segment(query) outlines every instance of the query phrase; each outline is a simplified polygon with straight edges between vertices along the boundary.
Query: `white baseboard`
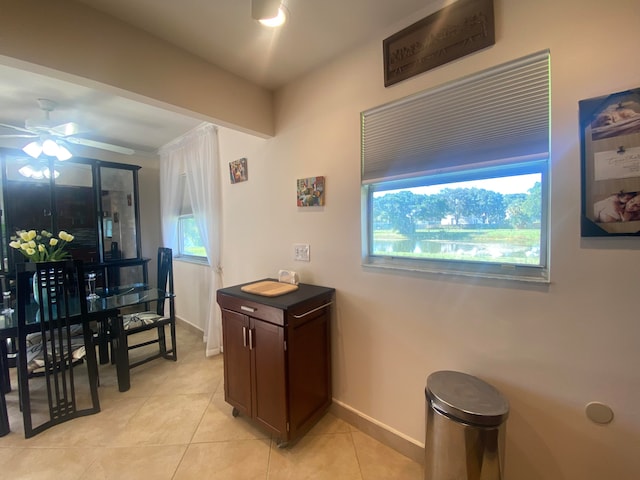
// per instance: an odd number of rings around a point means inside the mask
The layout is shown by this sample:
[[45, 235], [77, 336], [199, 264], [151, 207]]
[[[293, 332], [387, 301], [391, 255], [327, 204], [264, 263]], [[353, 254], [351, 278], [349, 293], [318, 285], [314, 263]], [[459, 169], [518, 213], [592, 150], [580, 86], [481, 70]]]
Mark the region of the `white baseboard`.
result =
[[203, 335], [203, 330], [199, 327], [195, 325], [188, 321], [176, 316], [176, 323], [179, 323], [186, 328], [194, 333], [198, 334]]
[[384, 424], [368, 416], [337, 400], [333, 399], [330, 411], [337, 417], [343, 420], [357, 428], [361, 431], [407, 457], [423, 465], [424, 465], [424, 445]]
[[[199, 327], [177, 316], [175, 321], [188, 330], [196, 334], [203, 336], [203, 343], [205, 343], [204, 334], [203, 330]], [[205, 350], [205, 356], [209, 357], [217, 355], [223, 352], [221, 347], [215, 349]]]

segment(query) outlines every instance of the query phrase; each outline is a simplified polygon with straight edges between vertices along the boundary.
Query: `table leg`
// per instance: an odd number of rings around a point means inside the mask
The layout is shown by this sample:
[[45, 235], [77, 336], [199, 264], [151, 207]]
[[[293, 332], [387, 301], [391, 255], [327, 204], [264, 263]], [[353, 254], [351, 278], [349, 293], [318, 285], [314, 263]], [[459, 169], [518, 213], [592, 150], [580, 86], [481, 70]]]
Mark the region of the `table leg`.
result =
[[111, 320], [112, 332], [112, 344], [113, 348], [112, 355], [115, 359], [119, 391], [122, 392], [129, 390], [130, 386], [130, 374], [128, 360], [128, 344], [123, 325], [123, 316], [119, 314]]
[[107, 319], [99, 319], [97, 322], [97, 326], [98, 330], [97, 335], [99, 362], [101, 364], [105, 364], [109, 363], [109, 342], [107, 324]]
[[11, 392], [11, 385], [9, 371], [8, 347], [7, 343], [7, 339], [2, 338], [4, 339], [0, 339], [0, 391], [5, 394]]
[[5, 394], [0, 389], [0, 438], [10, 433], [10, 429], [8, 417], [7, 407], [5, 398]]
[[7, 340], [3, 338], [0, 341], [0, 419], [0, 437], [7, 435], [10, 431], [5, 394], [11, 391], [11, 388], [9, 375]]

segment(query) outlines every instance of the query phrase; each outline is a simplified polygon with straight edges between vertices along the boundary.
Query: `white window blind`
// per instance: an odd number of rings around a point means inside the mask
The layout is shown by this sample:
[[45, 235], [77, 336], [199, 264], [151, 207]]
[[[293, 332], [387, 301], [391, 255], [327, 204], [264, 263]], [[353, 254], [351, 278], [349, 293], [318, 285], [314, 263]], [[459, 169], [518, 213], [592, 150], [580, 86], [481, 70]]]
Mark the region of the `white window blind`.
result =
[[361, 113], [362, 151], [362, 183], [367, 184], [399, 178], [411, 178], [468, 167], [473, 164], [502, 164], [547, 158], [549, 154], [549, 52], [545, 50], [522, 58]]

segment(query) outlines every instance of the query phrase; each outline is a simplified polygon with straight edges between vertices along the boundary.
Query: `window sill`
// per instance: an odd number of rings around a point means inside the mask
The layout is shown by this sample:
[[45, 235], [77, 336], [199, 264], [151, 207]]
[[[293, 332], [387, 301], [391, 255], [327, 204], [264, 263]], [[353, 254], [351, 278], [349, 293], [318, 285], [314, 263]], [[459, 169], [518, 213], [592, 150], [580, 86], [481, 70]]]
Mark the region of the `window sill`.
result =
[[209, 266], [209, 261], [205, 258], [190, 256], [176, 256], [178, 257], [174, 257], [174, 261], [184, 262], [185, 263], [196, 264], [205, 266]]
[[541, 269], [526, 269], [530, 271], [525, 272], [514, 266], [504, 266], [504, 271], [497, 271], [494, 269], [483, 268], [483, 264], [472, 270], [457, 270], [454, 268], [447, 268], [443, 266], [438, 267], [434, 265], [426, 263], [394, 259], [392, 260], [376, 258], [364, 258], [362, 266], [366, 268], [400, 272], [410, 272], [418, 274], [431, 275], [446, 275], [471, 278], [483, 278], [487, 279], [542, 284], [550, 284], [550, 280], [548, 276], [548, 272]]

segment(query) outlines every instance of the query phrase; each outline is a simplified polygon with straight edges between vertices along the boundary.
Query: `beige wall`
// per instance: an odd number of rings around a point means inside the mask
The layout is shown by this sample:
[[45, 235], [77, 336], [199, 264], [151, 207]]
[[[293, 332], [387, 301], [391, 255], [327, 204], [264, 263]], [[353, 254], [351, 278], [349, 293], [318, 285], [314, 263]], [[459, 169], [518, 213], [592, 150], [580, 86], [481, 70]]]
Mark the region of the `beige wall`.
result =
[[[495, 0], [497, 45], [385, 89], [382, 74], [382, 39], [431, 12], [425, 11], [383, 31], [368, 44], [279, 92], [275, 103], [276, 135], [267, 141], [221, 128], [220, 141], [223, 200], [223, 262], [225, 286], [277, 274], [279, 268], [297, 269], [303, 281], [337, 288], [333, 343], [334, 400], [421, 445], [424, 440], [424, 381], [433, 370], [454, 369], [477, 375], [498, 387], [512, 403], [507, 432], [507, 478], [518, 480], [591, 480], [635, 478], [640, 468], [640, 325], [636, 313], [640, 245], [635, 238], [581, 239], [579, 229], [580, 195], [580, 157], [578, 127], [578, 100], [640, 86], [636, 33], [640, 18], [637, 0], [536, 0]], [[450, 277], [384, 273], [360, 266], [359, 113], [363, 110], [548, 47], [552, 55], [552, 143], [551, 284], [546, 286]], [[302, 210], [295, 206], [295, 179], [323, 174], [327, 180], [326, 207]], [[605, 401], [615, 412], [615, 420], [607, 426], [594, 425], [585, 417], [584, 408], [589, 401]], [[228, 182], [228, 162], [242, 157], [249, 160], [249, 181], [233, 185]], [[311, 263], [292, 261], [292, 243], [310, 243]], [[193, 284], [192, 266], [176, 266], [177, 282]], [[179, 314], [187, 312], [179, 302]]]
[[[435, 370], [454, 369], [477, 375], [498, 387], [512, 403], [507, 432], [507, 478], [522, 480], [634, 478], [640, 468], [640, 323], [635, 315], [640, 257], [638, 238], [581, 239], [579, 229], [580, 195], [580, 157], [578, 129], [578, 100], [640, 86], [636, 31], [640, 21], [638, 0], [603, 2], [579, 0], [496, 0], [497, 44], [488, 49], [385, 89], [382, 74], [382, 39], [422, 16], [391, 27], [371, 43], [283, 90], [276, 96], [276, 134], [255, 152], [239, 150], [233, 157], [223, 157], [223, 164], [243, 155], [249, 158], [249, 182], [224, 186], [224, 264], [226, 285], [274, 275], [280, 267], [297, 269], [303, 281], [337, 287], [337, 314], [333, 332], [334, 399], [419, 443], [424, 443], [424, 390], [426, 377]], [[546, 48], [551, 50], [552, 92], [552, 151], [551, 284], [546, 287], [478, 279], [386, 273], [362, 268], [360, 262], [359, 111]], [[327, 181], [326, 206], [320, 209], [298, 209], [294, 202], [296, 178], [325, 174]], [[586, 403], [601, 400], [614, 410], [615, 420], [607, 426], [592, 424], [583, 413]], [[292, 243], [311, 243], [311, 263], [292, 262]]]

